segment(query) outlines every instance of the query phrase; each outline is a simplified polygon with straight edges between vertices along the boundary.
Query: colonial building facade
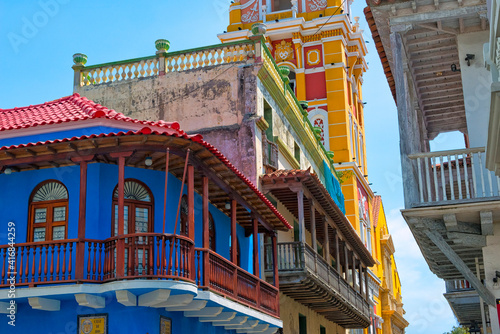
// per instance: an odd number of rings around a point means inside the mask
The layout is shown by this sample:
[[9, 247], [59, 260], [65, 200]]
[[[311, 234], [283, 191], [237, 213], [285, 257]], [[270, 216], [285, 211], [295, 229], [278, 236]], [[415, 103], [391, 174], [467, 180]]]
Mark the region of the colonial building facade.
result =
[[0, 181], [4, 196], [0, 204], [3, 225], [9, 232], [0, 236], [0, 311], [12, 320], [0, 322], [1, 333], [63, 332], [94, 333], [126, 332], [143, 333], [183, 333], [190, 332], [225, 333], [246, 332], [273, 333], [283, 326], [279, 318], [278, 272], [274, 271], [270, 285], [261, 274], [259, 234], [268, 234], [271, 261], [277, 269], [276, 231], [290, 229], [289, 223], [251, 182], [219, 151], [198, 135], [187, 135], [176, 122], [141, 121], [127, 117], [76, 94], [39, 105], [0, 111]]

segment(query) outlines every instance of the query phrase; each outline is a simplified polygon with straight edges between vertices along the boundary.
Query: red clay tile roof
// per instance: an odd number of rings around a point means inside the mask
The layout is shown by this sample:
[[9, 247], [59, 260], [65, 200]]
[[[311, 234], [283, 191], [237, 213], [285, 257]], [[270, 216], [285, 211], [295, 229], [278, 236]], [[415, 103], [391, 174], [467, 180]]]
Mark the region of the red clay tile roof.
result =
[[381, 196], [379, 195], [374, 196], [374, 197], [372, 201], [373, 215], [373, 223], [374, 227], [377, 227], [378, 223], [379, 216], [381, 204]]
[[[200, 144], [203, 146], [213, 154], [233, 172], [265, 203], [286, 229], [291, 229], [292, 227], [288, 222], [274, 206], [256, 186], [242, 173], [216, 148], [214, 146], [203, 140], [203, 136], [199, 134], [191, 135], [186, 134], [183, 130], [170, 127], [164, 131], [160, 132], [151, 130], [149, 127], [145, 127], [138, 131], [119, 132], [117, 133], [95, 134], [88, 136], [84, 135], [84, 136], [60, 139], [44, 141], [44, 142], [31, 143], [7, 146], [0, 147], [0, 152], [22, 148], [47, 145], [58, 143], [71, 142], [88, 139], [108, 137], [133, 136], [136, 135], [163, 135], [184, 138]], [[178, 123], [168, 123], [164, 122], [164, 127], [168, 127], [167, 124], [172, 124], [178, 127]], [[141, 121], [130, 119], [135, 123]], [[153, 124], [158, 124], [158, 122], [150, 122]]]
[[378, 53], [381, 60], [385, 75], [394, 99], [397, 105], [395, 83], [383, 44], [378, 32], [374, 17], [369, 6], [364, 8], [364, 12], [367, 22], [372, 33], [372, 36]]
[[311, 172], [310, 166], [307, 170], [299, 170], [295, 169], [291, 170], [277, 170], [271, 173], [265, 174], [260, 177], [264, 188], [266, 183], [287, 179], [287, 184], [292, 183], [290, 179], [295, 179], [294, 182], [298, 182], [309, 189], [311, 193], [315, 192], [315, 198], [322, 207], [334, 221], [337, 226], [349, 243], [358, 250], [358, 255], [364, 260], [367, 265], [371, 266], [375, 264], [375, 261], [361, 240], [358, 234], [350, 222], [331, 197], [319, 178], [315, 173]]
[[0, 131], [26, 128], [44, 125], [56, 124], [75, 121], [100, 118], [133, 123], [141, 125], [154, 126], [173, 129], [180, 130], [180, 125], [176, 122], [169, 122], [159, 121], [155, 122], [149, 121], [143, 121], [131, 118], [115, 111], [107, 108], [79, 95], [78, 93], [52, 101], [26, 107], [18, 107], [10, 109], [0, 109]]

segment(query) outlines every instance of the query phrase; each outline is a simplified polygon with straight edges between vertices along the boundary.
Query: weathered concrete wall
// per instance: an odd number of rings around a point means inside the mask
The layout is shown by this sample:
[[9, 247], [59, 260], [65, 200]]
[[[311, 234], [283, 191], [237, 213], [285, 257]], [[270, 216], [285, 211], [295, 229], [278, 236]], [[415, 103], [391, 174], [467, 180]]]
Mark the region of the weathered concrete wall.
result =
[[313, 311], [309, 308], [299, 303], [280, 292], [280, 316], [283, 322], [283, 333], [290, 334], [299, 334], [299, 314], [306, 316], [307, 329], [307, 333], [320, 333], [320, 326], [325, 327], [326, 333], [339, 334], [345, 334], [346, 330], [342, 327], [328, 320], [324, 317]]
[[150, 120], [178, 121], [183, 130], [189, 133], [201, 133], [205, 140], [217, 148], [239, 169], [253, 182], [257, 183], [257, 174], [255, 160], [255, 118], [257, 79], [256, 74], [260, 67], [235, 63], [180, 72], [168, 72], [165, 76], [130, 80], [78, 88], [78, 93], [100, 104], [134, 118]]

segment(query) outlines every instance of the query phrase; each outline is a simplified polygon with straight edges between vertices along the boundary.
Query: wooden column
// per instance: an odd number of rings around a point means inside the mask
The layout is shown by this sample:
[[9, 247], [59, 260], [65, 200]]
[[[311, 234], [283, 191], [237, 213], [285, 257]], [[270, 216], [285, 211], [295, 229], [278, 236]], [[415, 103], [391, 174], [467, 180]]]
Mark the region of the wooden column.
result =
[[78, 235], [78, 245], [76, 251], [75, 280], [80, 280], [84, 278], [84, 268], [85, 246], [86, 217], [86, 208], [87, 186], [87, 171], [88, 161], [92, 160], [94, 156], [92, 155], [90, 156], [81, 157], [77, 157], [70, 159], [74, 162], [80, 163], [80, 182], [79, 205]]
[[325, 252], [325, 259], [329, 266], [331, 266], [330, 247], [330, 243], [328, 229], [328, 224], [327, 220], [325, 216], [322, 216], [323, 226], [324, 224], [325, 236], [324, 246]]
[[253, 272], [255, 276], [260, 277], [259, 264], [258, 240], [258, 220], [254, 217], [252, 221], [253, 235]]
[[299, 239], [302, 244], [306, 243], [305, 231], [304, 210], [303, 200], [304, 198], [304, 193], [302, 189], [300, 189], [297, 193], [298, 208], [299, 230]]
[[[191, 240], [195, 241], [195, 227], [194, 220], [195, 222], [194, 211], [194, 166], [188, 164], [187, 171], [187, 192], [188, 214], [188, 236]], [[195, 268], [195, 250], [193, 246], [189, 255], [189, 275], [192, 280], [194, 280], [196, 275]]]
[[343, 242], [344, 256], [344, 265], [345, 279], [348, 283], [350, 281], [349, 276], [349, 265], [348, 252], [349, 252], [345, 241]]
[[355, 254], [353, 250], [351, 253], [352, 265], [351, 269], [352, 273], [352, 285], [354, 289], [356, 289], [355, 287], [356, 269], [356, 263]]
[[188, 237], [194, 241], [195, 237], [194, 218], [194, 166], [188, 164], [187, 177], [187, 193], [188, 215]]
[[279, 277], [278, 266], [277, 237], [275, 233], [274, 232], [271, 236], [272, 246], [273, 269], [273, 282], [275, 287], [279, 289]]
[[312, 199], [309, 200], [310, 210], [311, 227], [312, 243], [312, 247], [315, 253], [317, 252], [317, 242], [316, 227], [315, 210]]
[[362, 296], [363, 294], [363, 279], [362, 281], [363, 275], [363, 269], [362, 264], [360, 259], [358, 268], [359, 284], [359, 292]]
[[236, 222], [236, 208], [237, 204], [236, 200], [232, 199], [231, 202], [231, 218], [230, 216], [231, 224], [231, 262], [236, 265], [237, 265], [237, 243]]
[[340, 269], [340, 258], [339, 239], [338, 232], [339, 231], [335, 230], [335, 242], [336, 260], [336, 267], [337, 271], [339, 274], [341, 273]]
[[[118, 158], [118, 236], [122, 236], [128, 232], [124, 230], [124, 188], [125, 170], [124, 172], [125, 164], [125, 158], [131, 156], [134, 152], [119, 152], [115, 153], [111, 153], [110, 156], [113, 158]], [[125, 250], [125, 242], [124, 238], [120, 238], [117, 242], [116, 247], [117, 251], [116, 260], [116, 275], [118, 279], [124, 277], [125, 273], [124, 267], [125, 263], [124, 248]], [[133, 254], [129, 254], [129, 257], [134, 255]]]
[[368, 302], [369, 296], [369, 281], [368, 268], [365, 268], [365, 298]]
[[[209, 181], [208, 177], [204, 176], [202, 178], [202, 202], [203, 236], [203, 249], [209, 249]], [[210, 263], [209, 262], [209, 252], [205, 251], [203, 254], [203, 285], [208, 287], [210, 278], [209, 275], [210, 271], [209, 270]]]

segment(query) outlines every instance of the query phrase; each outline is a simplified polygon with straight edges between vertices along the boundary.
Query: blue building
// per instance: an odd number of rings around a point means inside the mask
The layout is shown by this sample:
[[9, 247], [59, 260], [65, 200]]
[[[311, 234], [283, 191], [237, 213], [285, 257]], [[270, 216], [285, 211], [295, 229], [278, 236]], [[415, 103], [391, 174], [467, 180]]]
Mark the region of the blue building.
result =
[[[0, 322], [0, 333], [211, 333], [275, 333], [280, 327], [276, 243], [276, 232], [289, 230], [290, 225], [261, 192], [215, 148], [198, 135], [189, 135], [181, 130], [178, 123], [138, 121], [75, 95], [39, 105], [0, 111], [0, 213], [0, 312], [3, 316]], [[259, 233], [265, 233], [272, 244], [274, 285], [260, 278], [261, 267]]]

